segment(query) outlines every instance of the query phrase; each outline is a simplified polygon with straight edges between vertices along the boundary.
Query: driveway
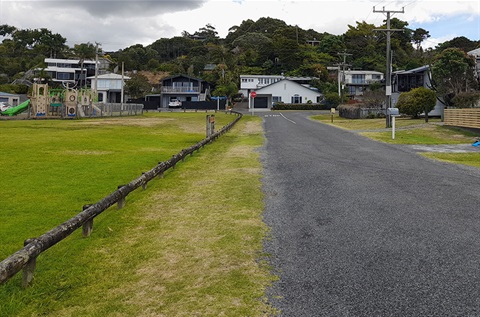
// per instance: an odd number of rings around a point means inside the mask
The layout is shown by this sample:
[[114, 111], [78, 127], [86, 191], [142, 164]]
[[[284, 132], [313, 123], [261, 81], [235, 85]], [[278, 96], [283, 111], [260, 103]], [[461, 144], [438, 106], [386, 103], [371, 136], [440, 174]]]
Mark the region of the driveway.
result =
[[308, 113], [262, 113], [267, 142], [262, 151], [264, 170], [265, 211], [264, 220], [271, 228], [271, 236], [265, 243], [265, 251], [270, 254], [271, 266], [280, 279], [268, 291], [270, 303], [282, 311], [283, 316], [480, 316], [480, 169], [459, 166], [430, 160], [417, 154], [410, 148], [376, 142], [354, 133], [309, 120]]

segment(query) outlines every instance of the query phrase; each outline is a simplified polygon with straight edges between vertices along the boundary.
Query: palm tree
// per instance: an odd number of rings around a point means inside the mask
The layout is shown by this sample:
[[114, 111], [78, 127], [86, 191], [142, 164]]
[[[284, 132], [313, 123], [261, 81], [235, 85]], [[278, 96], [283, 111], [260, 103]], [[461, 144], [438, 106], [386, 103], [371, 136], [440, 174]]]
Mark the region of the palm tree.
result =
[[[86, 78], [83, 78], [84, 66], [84, 61], [90, 59], [94, 59], [96, 55], [96, 46], [90, 42], [86, 42], [88, 43], [75, 44], [73, 50], [73, 52], [74, 56], [78, 58], [80, 62], [81, 71], [80, 78], [80, 87], [84, 86], [86, 83]], [[82, 79], [84, 80], [82, 84]]]

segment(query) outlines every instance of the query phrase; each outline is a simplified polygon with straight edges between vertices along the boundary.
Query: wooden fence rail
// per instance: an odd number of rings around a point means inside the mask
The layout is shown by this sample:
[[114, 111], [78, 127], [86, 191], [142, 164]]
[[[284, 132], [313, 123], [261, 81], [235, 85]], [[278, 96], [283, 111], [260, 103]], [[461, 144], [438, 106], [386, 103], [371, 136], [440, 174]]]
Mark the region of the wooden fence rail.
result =
[[461, 127], [474, 128], [480, 129], [480, 108], [468, 108], [464, 109], [444, 109], [444, 125]]
[[230, 130], [241, 118], [242, 114], [235, 112], [228, 112], [237, 116], [234, 120], [215, 133], [194, 145], [182, 150], [167, 161], [160, 162], [153, 168], [127, 184], [118, 186], [117, 190], [94, 204], [90, 205], [85, 205], [82, 212], [40, 236], [36, 238], [25, 240], [24, 247], [0, 262], [0, 284], [3, 284], [17, 273], [23, 269], [23, 274], [22, 285], [27, 288], [32, 282], [37, 258], [40, 254], [64, 239], [74, 232], [74, 231], [83, 226], [83, 236], [89, 236], [92, 230], [93, 223], [93, 219], [104, 211], [115, 204], [118, 204], [118, 208], [122, 208], [129, 193], [140, 187], [146, 189], [146, 184], [158, 176], [162, 176], [164, 172], [171, 168], [174, 168], [176, 164], [206, 145], [212, 142], [220, 136]]

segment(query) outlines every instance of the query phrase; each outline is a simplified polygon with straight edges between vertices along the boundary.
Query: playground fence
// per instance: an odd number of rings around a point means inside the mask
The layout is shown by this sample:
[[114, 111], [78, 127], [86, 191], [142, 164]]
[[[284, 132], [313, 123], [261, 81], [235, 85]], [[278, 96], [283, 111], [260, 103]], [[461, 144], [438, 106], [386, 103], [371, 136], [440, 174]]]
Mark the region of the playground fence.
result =
[[23, 270], [22, 286], [25, 288], [31, 285], [33, 281], [33, 276], [36, 265], [36, 259], [42, 253], [67, 237], [82, 226], [82, 233], [84, 237], [88, 237], [91, 233], [93, 228], [93, 219], [107, 209], [116, 204], [119, 210], [124, 207], [127, 195], [141, 186], [146, 191], [148, 182], [157, 177], [162, 177], [164, 172], [174, 167], [180, 161], [184, 161], [186, 157], [193, 154], [231, 129], [242, 117], [241, 113], [230, 111], [226, 113], [237, 115], [235, 119], [220, 130], [212, 134], [196, 144], [188, 148], [182, 150], [167, 161], [161, 162], [149, 171], [144, 173], [139, 177], [124, 185], [119, 185], [117, 190], [94, 204], [83, 206], [83, 211], [67, 221], [36, 238], [28, 239], [24, 241], [24, 247], [0, 262], [0, 284], [4, 283], [20, 271]]
[[143, 114], [144, 104], [126, 103], [99, 103], [92, 106], [82, 106], [82, 109], [79, 114], [82, 117], [98, 117], [121, 116], [134, 116]]

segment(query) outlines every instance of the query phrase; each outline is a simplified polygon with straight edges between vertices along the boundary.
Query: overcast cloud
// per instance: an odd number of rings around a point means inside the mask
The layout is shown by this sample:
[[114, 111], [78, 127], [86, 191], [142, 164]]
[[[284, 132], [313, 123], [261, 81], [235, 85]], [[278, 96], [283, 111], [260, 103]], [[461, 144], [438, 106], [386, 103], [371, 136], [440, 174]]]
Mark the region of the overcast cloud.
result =
[[95, 1], [81, 0], [44, 1], [40, 0], [0, 0], [0, 24], [12, 25], [20, 29], [46, 28], [67, 38], [69, 45], [88, 42], [100, 42], [104, 51], [113, 51], [137, 44], [148, 45], [160, 38], [168, 38], [181, 35], [182, 31], [193, 33], [207, 24], [213, 25], [222, 37], [226, 36], [230, 27], [241, 24], [243, 20], [251, 19], [255, 21], [262, 17], [278, 18], [291, 25], [297, 25], [302, 28], [342, 35], [348, 29], [348, 25], [355, 25], [357, 21], [364, 21], [380, 26], [385, 19], [385, 14], [373, 12], [373, 6], [378, 10], [400, 10], [404, 7], [404, 13], [397, 13], [392, 16], [408, 22], [411, 28], [423, 28], [430, 32], [431, 38], [425, 43], [428, 48], [458, 36], [464, 36], [472, 40], [480, 40], [480, 0], [447, 1], [443, 0], [392, 1], [352, 0], [217, 0], [161, 0], [139, 1], [99, 0]]

